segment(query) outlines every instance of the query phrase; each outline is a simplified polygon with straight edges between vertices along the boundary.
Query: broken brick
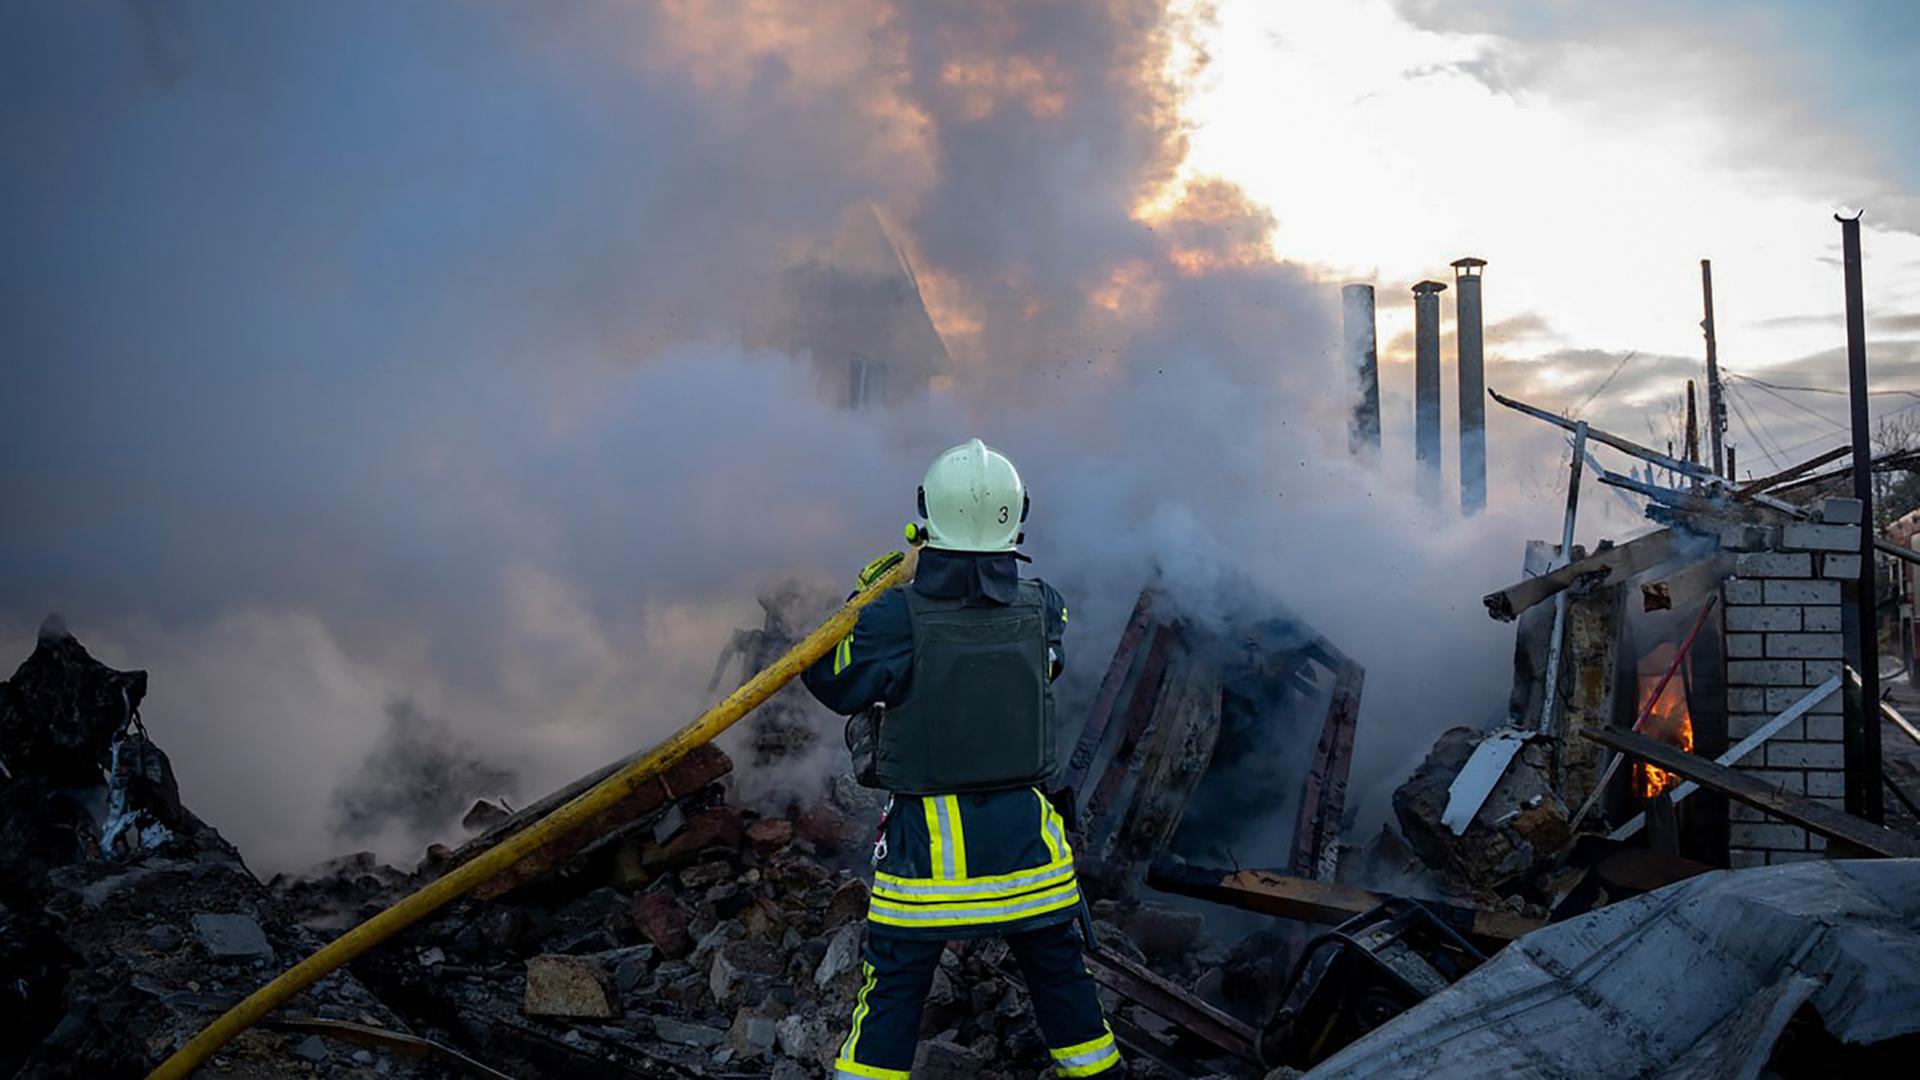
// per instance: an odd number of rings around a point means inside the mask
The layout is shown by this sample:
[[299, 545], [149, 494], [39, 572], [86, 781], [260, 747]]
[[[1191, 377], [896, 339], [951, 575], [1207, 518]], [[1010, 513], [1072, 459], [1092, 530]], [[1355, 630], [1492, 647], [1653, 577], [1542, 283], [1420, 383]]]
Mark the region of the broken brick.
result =
[[630, 908], [634, 922], [641, 934], [665, 956], [672, 959], [683, 957], [691, 950], [692, 942], [689, 933], [690, 915], [671, 894], [661, 890], [638, 894], [632, 900]]
[[747, 840], [755, 852], [763, 857], [774, 854], [791, 843], [794, 835], [794, 825], [789, 821], [777, 819], [768, 819], [755, 822], [746, 829]]

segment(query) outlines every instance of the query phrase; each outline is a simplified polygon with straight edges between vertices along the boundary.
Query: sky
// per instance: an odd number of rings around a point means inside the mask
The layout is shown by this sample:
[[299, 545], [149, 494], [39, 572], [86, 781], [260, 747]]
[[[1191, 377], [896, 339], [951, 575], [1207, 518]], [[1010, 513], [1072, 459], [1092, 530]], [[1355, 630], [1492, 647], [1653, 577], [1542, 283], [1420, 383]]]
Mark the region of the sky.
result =
[[[1512, 629], [1487, 619], [1477, 598], [1515, 578], [1526, 538], [1558, 535], [1566, 449], [1557, 431], [1498, 409], [1490, 415], [1491, 506], [1471, 520], [1411, 496], [1410, 285], [1466, 253], [1486, 258], [1489, 385], [1643, 439], [1664, 439], [1684, 380], [1699, 371], [1698, 258], [1713, 258], [1722, 357], [1731, 371], [1783, 385], [1840, 386], [1836, 207], [1863, 208], [1875, 406], [1893, 414], [1920, 385], [1920, 152], [1914, 147], [1914, 28], [1895, 5], [1829, 4], [1817, 23], [1794, 5], [1411, 3], [775, 3], [770, 0], [279, 5], [197, 0], [166, 3], [17, 3], [0, 14], [0, 499], [0, 657], [24, 657], [53, 610], [108, 664], [151, 671], [145, 721], [173, 758], [189, 803], [269, 873], [365, 846], [407, 862], [479, 793], [528, 799], [663, 736], [707, 704], [713, 661], [769, 594], [832, 599], [912, 514], [912, 489], [936, 451], [977, 434], [1015, 457], [1035, 494], [1027, 551], [1075, 612], [1063, 712], [1078, 716], [1143, 582], [1163, 581], [1198, 619], [1285, 608], [1369, 667], [1352, 791], [1364, 830], [1441, 729], [1501, 720], [1511, 679]], [[952, 362], [928, 394], [885, 411], [850, 413], [798, 347], [786, 282], [876, 210], [890, 223]], [[1377, 464], [1346, 456], [1350, 388], [1337, 351], [1340, 284], [1379, 284], [1386, 453]], [[1839, 398], [1741, 387], [1733, 426], [1743, 471], [1838, 443]], [[1620, 538], [1648, 524], [1625, 500], [1587, 496], [1579, 539]], [[803, 788], [826, 763], [757, 784]]]
[[[1410, 393], [1411, 285], [1425, 277], [1451, 283], [1454, 257], [1488, 258], [1484, 288], [1492, 387], [1564, 408], [1581, 403], [1626, 354], [1634, 356], [1591, 408], [1591, 419], [1645, 442], [1651, 412], [1663, 438], [1688, 376], [1705, 386], [1699, 259], [1712, 259], [1719, 361], [1727, 371], [1783, 386], [1845, 386], [1838, 212], [1864, 212], [1865, 283], [1874, 388], [1885, 391], [1920, 388], [1920, 100], [1900, 88], [1920, 66], [1920, 22], [1903, 3], [1548, 3], [1357, 0], [1336, 5], [1221, 1], [1199, 46], [1209, 60], [1187, 109], [1194, 126], [1186, 171], [1227, 177], [1276, 214], [1275, 249], [1322, 272], [1378, 285], [1388, 392]], [[1846, 399], [1736, 384], [1729, 440], [1742, 447], [1744, 470], [1760, 473], [1845, 441]], [[1888, 393], [1875, 411], [1909, 409], [1920, 399]]]

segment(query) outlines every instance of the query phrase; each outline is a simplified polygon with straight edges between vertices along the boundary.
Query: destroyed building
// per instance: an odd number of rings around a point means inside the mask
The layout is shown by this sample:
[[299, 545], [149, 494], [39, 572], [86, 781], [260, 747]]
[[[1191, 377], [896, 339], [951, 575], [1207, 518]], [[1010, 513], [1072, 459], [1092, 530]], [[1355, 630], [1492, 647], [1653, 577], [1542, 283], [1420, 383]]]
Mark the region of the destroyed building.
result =
[[[728, 793], [733, 761], [712, 745], [694, 750], [654, 782], [334, 975], [222, 1050], [213, 1067], [231, 1076], [817, 1076], [828, 1065], [855, 986], [867, 889], [861, 878], [870, 795], [836, 782], [816, 799], [779, 808], [734, 806]], [[4, 685], [8, 826], [31, 859], [8, 861], [6, 974], [17, 1024], [0, 1047], [0, 1073], [23, 1076], [140, 1075], [243, 993], [365, 917], [494, 845], [613, 771], [608, 768], [516, 811], [482, 803], [466, 816], [475, 835], [459, 847], [434, 846], [413, 870], [388, 869], [364, 854], [261, 884], [231, 847], [183, 807], [167, 761], [137, 724], [146, 675], [106, 668], [53, 621], [33, 654]], [[1180, 614], [1172, 597], [1152, 588], [1144, 592], [1100, 695], [1111, 715], [1075, 758], [1090, 784], [1087, 820], [1115, 894], [1094, 905], [1100, 948], [1087, 958], [1143, 1075], [1260, 1074], [1257, 1025], [1228, 1011], [1221, 975], [1255, 969], [1254, 957], [1207, 933], [1203, 916], [1137, 894], [1146, 863], [1165, 853], [1221, 850], [1181, 835], [1214, 801], [1254, 795], [1287, 803], [1286, 864], [1313, 867], [1335, 834], [1318, 815], [1338, 821], [1361, 672], [1333, 646], [1285, 614], [1216, 631]], [[1048, 1060], [1005, 946], [985, 941], [951, 951], [930, 999], [920, 1075], [1013, 1076]], [[1239, 792], [1253, 760], [1276, 764], [1302, 732], [1323, 739], [1323, 754], [1264, 788]]]
[[[1141, 591], [1063, 757], [1094, 940], [1085, 958], [1136, 1076], [1477, 1075], [1546, 1060], [1565, 1073], [1816, 1076], [1829, 1061], [1872, 1072], [1920, 1039], [1909, 958], [1920, 945], [1920, 838], [1850, 813], [1863, 785], [1848, 664], [1848, 588], [1860, 575], [1860, 513], [1812, 467], [1741, 488], [1705, 480], [1669, 488], [1592, 465], [1597, 479], [1646, 497], [1653, 529], [1590, 551], [1538, 541], [1524, 546], [1517, 583], [1485, 597], [1490, 616], [1515, 624], [1514, 683], [1506, 717], [1447, 730], [1392, 798], [1393, 824], [1371, 838], [1348, 835], [1347, 787], [1366, 671], [1278, 600], [1241, 588], [1230, 605], [1155, 581]], [[743, 767], [715, 744], [693, 746], [657, 774], [334, 973], [219, 1050], [215, 1076], [809, 1077], [829, 1073], [857, 982], [867, 894], [865, 847], [879, 798], [838, 774], [780, 788], [740, 784], [740, 774], [836, 750], [836, 722], [799, 694], [775, 694], [744, 726]], [[0, 884], [0, 991], [15, 1022], [0, 1039], [0, 1076], [138, 1076], [271, 976], [401, 899], [486, 855], [619, 771], [619, 762], [518, 809], [481, 801], [464, 817], [470, 838], [396, 870], [363, 853], [261, 883], [227, 842], [187, 809], [167, 758], [138, 721], [148, 678], [101, 665], [54, 619], [0, 692], [0, 794], [9, 855]], [[916, 1078], [1034, 1076], [1049, 1060], [1006, 947], [984, 940], [950, 948], [928, 1002]], [[800, 641], [819, 601], [779, 588], [762, 597], [763, 625], [737, 633], [717, 661], [714, 688], [765, 667]], [[1653, 1008], [1634, 994], [1686, 948], [1698, 988], [1681, 1008]], [[1598, 1025], [1633, 1031], [1619, 1046], [1590, 1047]], [[1501, 1010], [1513, 999], [1538, 1003], [1519, 1024]], [[1576, 441], [1627, 442], [1576, 424]]]

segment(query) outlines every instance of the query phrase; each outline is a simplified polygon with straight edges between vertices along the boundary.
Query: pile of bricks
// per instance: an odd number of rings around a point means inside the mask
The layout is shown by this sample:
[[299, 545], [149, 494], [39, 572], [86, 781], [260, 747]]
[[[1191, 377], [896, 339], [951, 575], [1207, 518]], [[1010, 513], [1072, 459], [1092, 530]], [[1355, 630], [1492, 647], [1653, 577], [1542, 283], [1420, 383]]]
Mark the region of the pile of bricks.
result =
[[[1722, 537], [1722, 546], [1737, 552], [1734, 574], [1723, 583], [1724, 620], [1730, 740], [1741, 740], [1821, 684], [1841, 673], [1844, 655], [1841, 624], [1843, 581], [1857, 581], [1861, 574], [1860, 537], [1861, 504], [1857, 500], [1836, 498], [1825, 501], [1817, 522], [1797, 522], [1775, 527], [1730, 529]], [[1839, 809], [1844, 804], [1843, 696], [1836, 691], [1737, 765], [1786, 791]], [[1819, 858], [1826, 840], [1742, 804], [1730, 805], [1730, 864], [1736, 868]]]

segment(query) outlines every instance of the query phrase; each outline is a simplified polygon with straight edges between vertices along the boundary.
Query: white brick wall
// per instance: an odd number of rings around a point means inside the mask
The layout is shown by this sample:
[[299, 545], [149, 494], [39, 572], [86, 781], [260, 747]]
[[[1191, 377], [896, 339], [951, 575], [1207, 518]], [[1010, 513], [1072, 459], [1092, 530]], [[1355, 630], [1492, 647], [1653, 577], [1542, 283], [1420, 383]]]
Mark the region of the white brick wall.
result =
[[[1860, 575], [1858, 551], [1858, 504], [1835, 498], [1823, 510], [1820, 523], [1794, 523], [1777, 530], [1754, 528], [1725, 530], [1721, 544], [1736, 551], [1735, 575], [1723, 584], [1730, 742], [1740, 740], [1839, 671], [1844, 657], [1841, 634], [1841, 581]], [[1834, 693], [1738, 764], [1739, 769], [1790, 792], [1836, 807], [1844, 803], [1844, 761], [1841, 694]], [[1823, 839], [1757, 810], [1734, 803], [1730, 807], [1730, 863], [1735, 867], [1766, 865], [1822, 857]]]

